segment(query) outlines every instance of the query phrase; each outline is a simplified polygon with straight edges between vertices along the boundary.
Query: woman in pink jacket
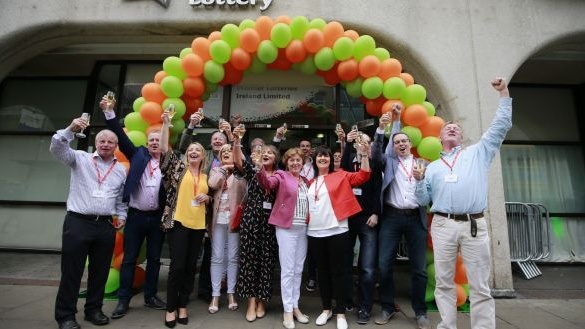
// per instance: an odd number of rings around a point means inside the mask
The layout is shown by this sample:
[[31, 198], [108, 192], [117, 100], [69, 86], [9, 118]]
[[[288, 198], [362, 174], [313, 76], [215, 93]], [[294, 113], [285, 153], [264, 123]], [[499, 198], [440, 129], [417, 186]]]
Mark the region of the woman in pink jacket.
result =
[[[232, 230], [231, 225], [233, 217], [242, 201], [246, 191], [246, 180], [240, 175], [234, 173], [232, 149], [231, 145], [227, 144], [220, 149], [219, 154], [221, 165], [211, 169], [208, 180], [208, 186], [213, 192], [213, 215], [210, 230], [210, 234], [212, 250], [210, 271], [212, 287], [212, 299], [208, 309], [209, 313], [216, 313], [219, 309], [219, 302], [221, 283], [224, 273], [227, 272], [227, 286], [228, 306], [229, 310], [236, 310], [238, 306], [235, 296], [235, 288], [237, 280], [239, 257], [239, 235], [238, 230]], [[227, 254], [227, 263], [224, 259]]]
[[301, 323], [309, 323], [308, 317], [301, 312], [298, 305], [303, 267], [307, 249], [307, 223], [308, 208], [307, 191], [308, 187], [305, 178], [299, 175], [304, 163], [304, 153], [298, 148], [290, 148], [282, 157], [287, 171], [278, 170], [271, 176], [266, 175], [263, 169], [257, 175], [260, 186], [276, 191], [276, 198], [268, 222], [275, 227], [277, 241], [279, 248], [279, 257], [281, 269], [281, 295], [284, 309], [283, 320], [283, 326], [288, 329], [295, 329], [294, 319]]

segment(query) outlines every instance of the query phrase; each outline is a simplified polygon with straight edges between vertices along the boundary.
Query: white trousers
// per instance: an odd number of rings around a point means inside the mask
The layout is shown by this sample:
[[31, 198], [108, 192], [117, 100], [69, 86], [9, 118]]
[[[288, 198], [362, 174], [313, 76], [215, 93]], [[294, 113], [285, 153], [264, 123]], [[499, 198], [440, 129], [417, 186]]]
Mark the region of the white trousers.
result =
[[293, 308], [298, 308], [298, 304], [300, 296], [300, 290], [302, 278], [302, 273], [307, 251], [307, 226], [301, 225], [294, 225], [289, 229], [276, 227], [276, 236], [279, 248], [279, 257], [281, 269], [281, 293], [284, 312], [293, 312]]
[[212, 289], [212, 296], [220, 296], [221, 282], [227, 267], [227, 293], [235, 293], [235, 289], [238, 272], [239, 254], [239, 233], [233, 233], [229, 232], [228, 224], [215, 224], [212, 237], [211, 245], [212, 249], [210, 270]]
[[434, 215], [431, 227], [434, 254], [436, 283], [435, 292], [435, 300], [441, 316], [441, 320], [436, 329], [455, 329], [457, 322], [456, 293], [454, 279], [457, 254], [460, 248], [469, 284], [470, 296], [470, 306], [471, 328], [478, 329], [495, 329], [495, 304], [490, 292], [489, 281], [491, 264], [490, 247], [490, 240], [487, 230], [487, 223], [484, 217], [477, 220], [477, 237], [471, 237], [471, 221], [456, 221], [438, 215]]

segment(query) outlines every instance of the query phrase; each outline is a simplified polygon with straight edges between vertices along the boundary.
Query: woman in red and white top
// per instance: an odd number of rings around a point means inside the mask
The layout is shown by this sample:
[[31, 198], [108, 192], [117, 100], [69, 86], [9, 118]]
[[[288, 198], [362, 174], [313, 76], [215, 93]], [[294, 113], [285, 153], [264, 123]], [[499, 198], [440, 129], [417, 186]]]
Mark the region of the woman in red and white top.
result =
[[[367, 152], [367, 145], [359, 144], [358, 157], [361, 157], [361, 170], [357, 172], [334, 171], [333, 156], [331, 150], [325, 146], [317, 147], [313, 163], [316, 175], [309, 187], [308, 192], [309, 212], [308, 239], [309, 247], [317, 264], [319, 290], [322, 299], [323, 311], [316, 320], [316, 325], [325, 325], [333, 314], [337, 314], [337, 329], [347, 329], [347, 322], [345, 318], [345, 305], [347, 290], [352, 288], [345, 285], [349, 273], [346, 266], [347, 260], [346, 252], [350, 252], [349, 239], [348, 218], [362, 210], [351, 188], [360, 185], [367, 181], [370, 176], [370, 170]], [[332, 309], [332, 298], [336, 299], [336, 307]]]

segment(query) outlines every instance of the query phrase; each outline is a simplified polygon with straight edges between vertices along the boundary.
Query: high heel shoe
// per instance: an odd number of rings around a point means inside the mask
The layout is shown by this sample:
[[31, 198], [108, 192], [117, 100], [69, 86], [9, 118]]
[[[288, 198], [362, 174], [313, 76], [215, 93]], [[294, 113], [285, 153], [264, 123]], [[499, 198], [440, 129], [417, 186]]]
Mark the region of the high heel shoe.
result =
[[256, 317], [259, 319], [264, 317], [266, 313], [265, 308], [264, 302], [260, 301], [257, 302], [256, 313]]
[[235, 296], [233, 293], [229, 293], [231, 294], [228, 294], [228, 309], [233, 311], [238, 309], [238, 304], [236, 300]]
[[[175, 319], [171, 320], [167, 320], [165, 315], [165, 326], [168, 328], [174, 328], [176, 326], [177, 320], [176, 315], [172, 312], [175, 317]], [[171, 312], [166, 312], [169, 313]]]
[[178, 316], [177, 321], [179, 324], [186, 325], [189, 323], [189, 319], [188, 316], [183, 318], [179, 317]]
[[257, 302], [256, 304], [256, 298], [252, 297], [248, 299], [248, 303], [246, 315], [246, 319], [248, 322], [252, 322], [256, 320], [257, 316], [256, 311]]
[[218, 312], [219, 308], [219, 297], [217, 296], [213, 296], [209, 306], [208, 309], [208, 310], [210, 314], [214, 314]]

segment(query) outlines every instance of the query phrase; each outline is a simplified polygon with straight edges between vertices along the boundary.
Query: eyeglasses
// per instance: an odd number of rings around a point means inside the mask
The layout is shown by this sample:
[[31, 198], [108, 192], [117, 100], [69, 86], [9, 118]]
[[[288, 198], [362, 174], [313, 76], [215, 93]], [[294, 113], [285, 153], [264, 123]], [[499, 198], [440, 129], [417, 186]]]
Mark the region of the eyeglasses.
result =
[[411, 140], [407, 139], [400, 139], [402, 140], [397, 140], [393, 141], [394, 146], [395, 145], [398, 145], [402, 143], [407, 143]]
[[338, 157], [339, 159], [343, 156], [340, 155], [333, 155], [333, 157], [337, 159]]

